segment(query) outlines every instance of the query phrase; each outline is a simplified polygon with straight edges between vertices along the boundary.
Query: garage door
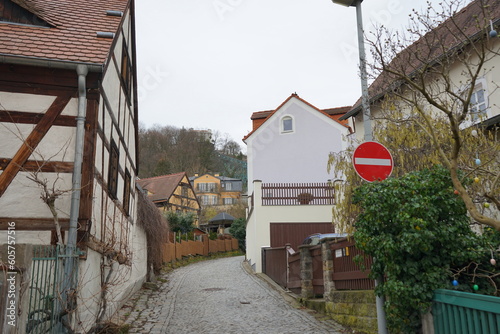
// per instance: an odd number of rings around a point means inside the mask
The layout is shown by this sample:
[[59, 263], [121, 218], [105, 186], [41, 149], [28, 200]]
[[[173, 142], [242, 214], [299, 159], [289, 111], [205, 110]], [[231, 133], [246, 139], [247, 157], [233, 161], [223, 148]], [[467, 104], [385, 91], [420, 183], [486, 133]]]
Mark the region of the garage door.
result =
[[334, 233], [334, 227], [332, 223], [328, 222], [329, 223], [270, 223], [270, 229], [271, 247], [283, 247], [286, 243], [290, 243], [295, 251], [297, 251], [298, 247], [307, 236], [314, 233]]

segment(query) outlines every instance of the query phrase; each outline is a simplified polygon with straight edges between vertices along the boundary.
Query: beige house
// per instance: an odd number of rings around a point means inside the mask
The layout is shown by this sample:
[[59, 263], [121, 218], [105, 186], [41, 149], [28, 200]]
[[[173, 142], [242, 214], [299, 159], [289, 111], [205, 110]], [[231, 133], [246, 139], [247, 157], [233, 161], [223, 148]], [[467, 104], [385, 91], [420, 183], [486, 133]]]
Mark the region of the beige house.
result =
[[[475, 0], [446, 21], [397, 54], [380, 54], [385, 57], [395, 57], [390, 61], [374, 65], [382, 72], [369, 87], [369, 92], [372, 118], [379, 118], [384, 108], [395, 107], [409, 115], [417, 105], [427, 113], [436, 117], [443, 114], [436, 105], [431, 105], [409, 81], [414, 80], [418, 86], [423, 87], [431, 98], [454, 112], [458, 121], [462, 110], [466, 111], [459, 129], [476, 126], [487, 131], [498, 131], [500, 120], [500, 92], [498, 85], [500, 74], [500, 59], [498, 55], [500, 48], [500, 38], [490, 34], [493, 28], [498, 30], [500, 21], [500, 2], [491, 0], [481, 1]], [[360, 100], [356, 105], [339, 120], [348, 120], [354, 124], [357, 139], [362, 142], [364, 131]], [[467, 98], [470, 91], [470, 100]], [[419, 99], [414, 96], [415, 92]]]
[[199, 201], [202, 206], [229, 206], [237, 203], [241, 200], [242, 190], [242, 180], [219, 175], [219, 174], [205, 174], [201, 175], [196, 175], [190, 178]]
[[[396, 53], [397, 41], [375, 43], [375, 51], [378, 55], [373, 66], [382, 71], [369, 88], [372, 121], [370, 126], [383, 130], [383, 124], [418, 124], [410, 120], [417, 120], [421, 126], [415, 130], [427, 134], [426, 141], [434, 147], [441, 146], [439, 161], [449, 168], [454, 190], [463, 199], [472, 220], [480, 223], [478, 229], [485, 225], [497, 226], [500, 218], [498, 180], [500, 163], [497, 146], [500, 141], [500, 92], [498, 85], [500, 74], [500, 40], [498, 33], [500, 26], [500, 2], [492, 0], [474, 0], [433, 29], [423, 34], [406, 48]], [[357, 104], [345, 115], [339, 119], [353, 122], [358, 142], [363, 140], [364, 130], [361, 105]], [[459, 169], [470, 173], [476, 182], [475, 189], [464, 185], [457, 175]], [[397, 152], [418, 159], [418, 152]], [[400, 138], [385, 137], [378, 140], [395, 141]]]

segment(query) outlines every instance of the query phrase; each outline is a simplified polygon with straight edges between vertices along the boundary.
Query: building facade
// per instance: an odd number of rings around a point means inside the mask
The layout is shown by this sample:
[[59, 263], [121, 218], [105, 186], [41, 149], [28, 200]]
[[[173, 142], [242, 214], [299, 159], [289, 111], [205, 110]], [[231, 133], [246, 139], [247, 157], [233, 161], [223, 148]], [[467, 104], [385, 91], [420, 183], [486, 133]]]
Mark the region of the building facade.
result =
[[[8, 227], [15, 226], [17, 244], [32, 249], [40, 246], [47, 247], [45, 253], [54, 251], [51, 244], [58, 244], [72, 250], [75, 245], [79, 247], [76, 269], [71, 271], [73, 283], [54, 281], [52, 286], [61, 298], [57, 303], [67, 304], [65, 284], [74, 285], [76, 305], [67, 316], [74, 332], [87, 332], [99, 322], [107, 320], [121, 306], [122, 300], [141, 286], [146, 274], [146, 239], [144, 230], [136, 224], [137, 204], [135, 181], [137, 173], [137, 132], [138, 122], [135, 44], [134, 0], [52, 2], [37, 0], [13, 1], [0, 0], [0, 135], [0, 240], [7, 240]], [[20, 275], [18, 282], [32, 285], [27, 291], [39, 291], [40, 279]], [[32, 252], [27, 251], [25, 263], [19, 263], [19, 271], [30, 271]], [[22, 300], [18, 303], [24, 321], [34, 305], [24, 305]]]

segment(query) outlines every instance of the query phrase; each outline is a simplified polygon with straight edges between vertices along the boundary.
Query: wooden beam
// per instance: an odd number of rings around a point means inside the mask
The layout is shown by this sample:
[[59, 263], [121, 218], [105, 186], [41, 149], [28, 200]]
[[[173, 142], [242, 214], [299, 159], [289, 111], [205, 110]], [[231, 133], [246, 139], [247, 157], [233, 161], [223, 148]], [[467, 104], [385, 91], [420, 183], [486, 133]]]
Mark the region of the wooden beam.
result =
[[99, 105], [97, 101], [93, 100], [88, 100], [87, 103], [85, 132], [84, 139], [85, 144], [84, 146], [82, 170], [81, 189], [81, 195], [79, 213], [79, 221], [81, 225], [77, 235], [77, 244], [84, 252], [86, 249], [86, 243], [88, 240], [89, 235], [88, 231], [90, 227], [89, 225], [92, 215], [94, 192], [94, 175], [96, 148], [96, 144], [98, 123], [98, 117]]
[[[0, 122], [6, 123], [29, 124], [37, 124], [43, 117], [45, 113], [22, 112], [16, 111], [0, 110]], [[76, 127], [76, 116], [59, 115], [54, 121], [53, 125], [57, 126], [61, 126]]]
[[[74, 164], [73, 162], [49, 161], [42, 161], [28, 160], [23, 164], [22, 170], [28, 172], [37, 172], [37, 171], [41, 172], [64, 173], [72, 173]], [[5, 169], [12, 160], [8, 158], [0, 158], [0, 170]]]
[[71, 96], [65, 95], [56, 97], [56, 98], [43, 117], [37, 124], [33, 130], [23, 143], [3, 172], [0, 176], [0, 197], [2, 196], [12, 181], [18, 173], [24, 164], [46, 134], [53, 124], [55, 119], [59, 116], [71, 98]]
[[[0, 64], [0, 86], [4, 83], [6, 84], [9, 92], [21, 92], [14, 89], [19, 88], [25, 92], [34, 94], [51, 95], [58, 96], [62, 90], [69, 90], [73, 95], [78, 87], [78, 76], [76, 70], [72, 69], [66, 69], [48, 68], [24, 65], [10, 64]], [[89, 72], [86, 78], [86, 85], [87, 89], [94, 89], [99, 88], [99, 83], [102, 73], [93, 72]], [[8, 88], [10, 84], [11, 88]]]
[[[25, 218], [0, 217], [0, 230], [7, 230], [9, 226], [8, 223], [11, 222], [15, 222], [15, 231], [50, 231], [55, 229], [55, 224], [52, 218]], [[61, 230], [69, 230], [69, 219], [59, 219], [59, 223], [61, 227]]]

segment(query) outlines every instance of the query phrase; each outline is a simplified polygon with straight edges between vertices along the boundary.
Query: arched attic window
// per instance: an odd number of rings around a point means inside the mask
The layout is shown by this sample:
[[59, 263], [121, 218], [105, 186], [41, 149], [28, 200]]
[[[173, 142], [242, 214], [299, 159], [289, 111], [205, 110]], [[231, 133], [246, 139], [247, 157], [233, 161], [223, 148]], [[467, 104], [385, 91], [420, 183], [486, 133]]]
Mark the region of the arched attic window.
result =
[[281, 133], [290, 133], [294, 131], [294, 121], [292, 117], [287, 115], [288, 116], [283, 116], [281, 119]]

